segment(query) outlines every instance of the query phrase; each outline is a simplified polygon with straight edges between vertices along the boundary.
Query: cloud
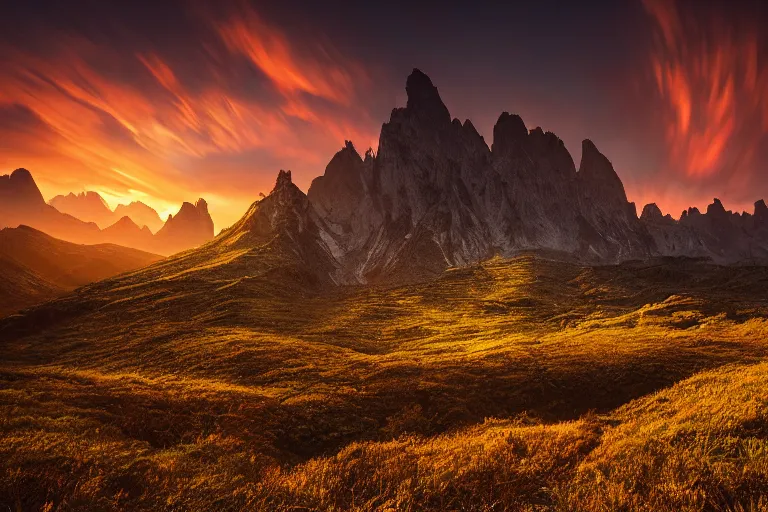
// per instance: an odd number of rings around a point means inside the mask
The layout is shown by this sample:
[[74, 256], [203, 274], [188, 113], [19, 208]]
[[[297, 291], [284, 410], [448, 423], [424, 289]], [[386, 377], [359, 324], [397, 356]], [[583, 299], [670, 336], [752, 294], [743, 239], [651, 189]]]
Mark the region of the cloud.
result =
[[663, 115], [670, 167], [692, 178], [704, 178], [724, 174], [743, 173], [753, 165], [759, 143], [768, 126], [768, 69], [759, 58], [759, 44], [757, 27], [735, 24], [725, 16], [683, 8], [678, 2], [663, 0], [644, 0], [644, 5], [655, 26], [656, 34], [651, 60], [657, 95]]
[[[3, 44], [0, 50], [0, 140], [13, 140], [13, 145], [3, 149], [2, 164], [29, 166], [47, 196], [85, 186], [110, 191], [110, 204], [138, 199], [167, 210], [167, 205], [207, 195], [222, 196], [234, 187], [222, 182], [214, 164], [227, 166], [226, 178], [242, 183], [262, 183], [251, 191], [238, 186], [232, 203], [239, 207], [253, 199], [272, 182], [279, 168], [292, 168], [298, 177], [307, 174], [305, 182], [321, 172], [326, 162], [347, 138], [366, 145], [375, 141], [376, 124], [369, 117], [360, 100], [370, 82], [362, 66], [337, 54], [333, 48], [289, 35], [272, 25], [245, 4], [234, 10], [196, 21], [195, 31], [190, 30], [184, 51], [123, 37], [107, 47], [79, 34], [51, 29], [47, 36], [51, 44], [30, 46]], [[212, 204], [211, 212], [219, 228], [236, 219], [243, 211], [217, 211]], [[246, 160], [242, 155], [261, 156], [261, 160]], [[265, 168], [266, 163], [283, 162], [279, 167]], [[227, 201], [217, 201], [225, 209]]]

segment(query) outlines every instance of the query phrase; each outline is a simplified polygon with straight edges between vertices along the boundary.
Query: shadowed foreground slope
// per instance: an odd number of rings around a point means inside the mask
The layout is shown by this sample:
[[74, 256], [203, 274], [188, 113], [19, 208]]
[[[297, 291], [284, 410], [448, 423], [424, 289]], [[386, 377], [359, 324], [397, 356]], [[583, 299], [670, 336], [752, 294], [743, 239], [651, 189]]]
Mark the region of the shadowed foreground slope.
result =
[[111, 244], [80, 245], [56, 239], [27, 226], [0, 229], [0, 316], [7, 314], [61, 295], [79, 286], [151, 264], [159, 260], [161, 256]]
[[[527, 256], [448, 271], [436, 281], [387, 289], [307, 286], [300, 255], [318, 249], [312, 232], [277, 238], [252, 227], [247, 247], [231, 231], [214, 243], [137, 272], [81, 288], [71, 295], [0, 323], [0, 495], [0, 505], [13, 509], [110, 510], [527, 510], [705, 510], [763, 510], [767, 505], [761, 495], [768, 484], [768, 375], [765, 358], [768, 269], [761, 267], [720, 267], [689, 259], [589, 268]], [[272, 212], [273, 203], [261, 203], [250, 209], [251, 226], [261, 226], [260, 213]]]

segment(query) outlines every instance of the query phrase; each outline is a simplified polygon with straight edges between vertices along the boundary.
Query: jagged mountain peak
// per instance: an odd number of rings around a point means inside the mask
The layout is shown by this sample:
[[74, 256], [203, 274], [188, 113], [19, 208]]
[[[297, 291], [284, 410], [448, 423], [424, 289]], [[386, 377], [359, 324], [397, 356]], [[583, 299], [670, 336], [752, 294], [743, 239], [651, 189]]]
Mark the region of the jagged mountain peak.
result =
[[492, 153], [498, 155], [505, 154], [511, 151], [516, 145], [523, 144], [528, 136], [528, 129], [520, 116], [515, 114], [510, 114], [505, 111], [499, 117], [493, 129], [493, 141], [491, 149]]
[[427, 75], [418, 69], [413, 69], [406, 82], [407, 102], [406, 109], [418, 118], [436, 123], [442, 125], [450, 124], [451, 120], [449, 112], [442, 100], [437, 89]]
[[644, 220], [659, 220], [663, 218], [662, 210], [654, 203], [650, 203], [645, 205], [643, 209], [640, 217]]
[[712, 203], [708, 205], [707, 210], [707, 215], [721, 217], [726, 215], [727, 213], [722, 203], [719, 198], [714, 198]]
[[640, 220], [647, 222], [660, 223], [673, 224], [677, 222], [670, 214], [664, 214], [655, 202], [645, 205], [640, 216]]
[[581, 181], [591, 187], [595, 193], [594, 197], [609, 200], [627, 201], [626, 195], [623, 184], [614, 169], [612, 164], [608, 158], [600, 152], [591, 140], [585, 139], [582, 143], [582, 156], [578, 172], [578, 175]]
[[178, 218], [182, 217], [186, 215], [193, 215], [197, 210], [194, 204], [187, 201], [183, 201], [181, 207], [179, 211], [174, 218]]
[[[109, 209], [108, 205], [101, 195], [97, 192], [93, 191], [83, 191], [76, 195], [76, 197], [82, 198], [88, 201], [98, 202], [99, 203], [106, 208]], [[71, 193], [69, 195], [73, 196], [76, 194]]]
[[305, 194], [292, 182], [291, 171], [280, 170], [277, 176], [275, 186], [267, 196], [254, 202], [243, 217], [228, 230], [228, 237], [234, 235], [238, 238], [245, 234], [262, 238], [269, 237], [289, 232], [301, 232], [307, 222], [309, 203]]
[[768, 217], [768, 207], [762, 198], [754, 203], [754, 216], [757, 217], [759, 216], [764, 217]]
[[293, 186], [292, 180], [291, 171], [280, 170], [276, 179], [275, 187], [273, 189], [273, 193], [278, 190], [285, 188], [289, 188], [292, 184]]
[[155, 235], [155, 242], [167, 253], [172, 253], [190, 247], [199, 246], [214, 237], [214, 225], [205, 201], [201, 198], [197, 200], [195, 204], [185, 201], [175, 216], [170, 214], [167, 220], [160, 230]]
[[[338, 275], [338, 263], [334, 258], [326, 242], [331, 240], [326, 233], [323, 220], [319, 218], [305, 194], [298, 187], [292, 183], [290, 171], [279, 170], [275, 186], [267, 196], [255, 201], [241, 219], [228, 229], [223, 231], [209, 246], [209, 250], [245, 250], [250, 254], [262, 254], [279, 267], [293, 266], [308, 277], [311, 282], [337, 282], [344, 277]], [[254, 266], [260, 268], [261, 260], [253, 259]]]

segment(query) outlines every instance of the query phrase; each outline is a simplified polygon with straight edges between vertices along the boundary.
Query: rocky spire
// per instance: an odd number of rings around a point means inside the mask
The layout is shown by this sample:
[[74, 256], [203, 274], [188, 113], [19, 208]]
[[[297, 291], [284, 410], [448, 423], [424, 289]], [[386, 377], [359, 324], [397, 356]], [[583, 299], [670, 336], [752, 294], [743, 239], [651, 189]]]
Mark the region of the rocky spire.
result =
[[760, 199], [754, 203], [754, 218], [756, 223], [768, 225], [768, 208], [764, 200]]
[[407, 79], [406, 86], [407, 98], [407, 107], [408, 111], [421, 120], [442, 125], [450, 124], [451, 121], [449, 112], [440, 97], [438, 90], [433, 84], [429, 77], [418, 69], [414, 69], [411, 74]]
[[712, 204], [708, 205], [706, 214], [711, 217], [716, 218], [714, 217], [720, 218], [725, 217], [727, 213], [722, 203], [719, 198], [714, 198]]
[[275, 186], [273, 192], [289, 187], [292, 183], [291, 171], [280, 170], [277, 177]]
[[627, 200], [625, 191], [622, 183], [615, 171], [610, 161], [599, 151], [591, 140], [585, 139], [582, 143], [582, 156], [578, 174], [580, 181], [583, 185], [591, 190], [595, 199], [622, 201], [626, 203]]
[[521, 117], [517, 115], [511, 115], [507, 112], [503, 112], [498, 119], [493, 130], [493, 141], [491, 150], [494, 155], [502, 155], [508, 153], [517, 144], [522, 144], [528, 136], [528, 131]]

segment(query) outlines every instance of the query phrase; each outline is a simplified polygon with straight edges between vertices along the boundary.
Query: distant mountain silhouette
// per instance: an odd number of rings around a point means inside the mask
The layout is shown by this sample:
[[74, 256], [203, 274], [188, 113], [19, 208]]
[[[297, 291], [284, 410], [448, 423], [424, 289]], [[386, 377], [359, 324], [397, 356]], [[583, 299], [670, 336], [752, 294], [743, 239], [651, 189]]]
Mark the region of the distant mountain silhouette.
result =
[[96, 223], [102, 230], [118, 221], [123, 217], [129, 217], [139, 226], [146, 226], [155, 234], [164, 224], [154, 209], [139, 201], [134, 201], [127, 205], [119, 204], [113, 212], [104, 200], [97, 192], [86, 191], [78, 194], [70, 193], [66, 195], [58, 195], [50, 200], [49, 204], [61, 212], [71, 215], [83, 221]]
[[184, 202], [176, 216], [170, 215], [164, 225], [155, 235], [155, 244], [169, 253], [178, 252], [185, 249], [198, 246], [212, 239], [214, 235], [214, 228], [212, 219], [209, 213], [206, 201], [200, 197], [194, 205], [188, 202]]
[[150, 264], [161, 259], [161, 256], [111, 244], [81, 245], [59, 240], [27, 226], [0, 229], [0, 316], [61, 295], [77, 287]]
[[99, 243], [100, 230], [94, 222], [84, 222], [72, 216], [59, 211], [45, 202], [30, 172], [25, 169], [17, 169], [9, 175], [0, 176], [0, 227], [16, 227], [23, 224], [32, 226], [54, 237], [67, 240], [76, 243]]
[[[169, 216], [169, 223], [161, 227], [156, 235], [152, 235], [151, 226], [145, 223], [140, 227], [130, 215], [143, 219], [156, 226], [160, 221], [155, 211], [138, 201], [126, 206], [121, 205], [112, 213], [97, 192], [87, 192], [77, 195], [57, 196], [47, 205], [30, 172], [25, 169], [18, 169], [9, 175], [0, 176], [0, 227], [13, 227], [28, 225], [59, 239], [81, 244], [112, 243], [164, 255], [168, 255], [200, 245], [213, 238], [213, 223], [204, 200], [199, 199], [196, 206], [185, 202], [176, 217]], [[97, 219], [105, 228], [101, 230], [95, 220], [86, 222], [70, 214], [60, 211], [51, 204], [56, 204], [69, 212], [91, 219]], [[131, 214], [115, 218], [118, 213]]]
[[140, 201], [134, 201], [127, 205], [118, 204], [114, 211], [114, 218], [119, 219], [126, 216], [130, 218], [138, 225], [148, 227], [151, 232], [155, 233], [162, 228], [163, 222], [157, 212], [152, 208]]
[[139, 227], [129, 216], [124, 216], [114, 224], [102, 230], [101, 237], [105, 243], [112, 243], [147, 250], [156, 249], [158, 245], [148, 227]]
[[98, 193], [91, 191], [86, 191], [78, 194], [70, 193], [66, 195], [60, 195], [56, 196], [49, 201], [49, 204], [61, 212], [71, 215], [86, 222], [94, 222], [102, 229], [108, 226], [114, 222], [114, 214], [102, 197]]

